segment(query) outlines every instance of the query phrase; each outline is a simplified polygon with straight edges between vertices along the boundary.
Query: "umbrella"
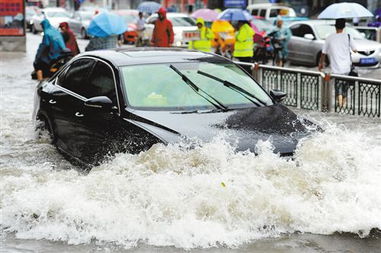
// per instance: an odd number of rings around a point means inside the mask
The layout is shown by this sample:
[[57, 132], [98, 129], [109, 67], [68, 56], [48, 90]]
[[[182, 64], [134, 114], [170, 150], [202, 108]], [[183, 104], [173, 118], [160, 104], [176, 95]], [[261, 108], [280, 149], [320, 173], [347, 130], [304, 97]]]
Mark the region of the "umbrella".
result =
[[248, 21], [252, 19], [252, 16], [245, 10], [238, 9], [234, 9], [230, 8], [225, 10], [221, 13], [219, 15], [217, 18], [217, 19], [233, 21]]
[[110, 35], [116, 35], [124, 33], [127, 29], [125, 22], [123, 18], [115, 14], [113, 14], [106, 12], [102, 12], [94, 17], [91, 22], [88, 28], [88, 33], [93, 36], [100, 37], [106, 37]]
[[361, 5], [357, 3], [350, 3], [345, 2], [341, 3], [337, 3], [329, 5], [318, 17], [320, 19], [333, 19], [346, 18], [350, 18], [373, 17], [373, 15], [371, 12]]
[[215, 10], [207, 9], [198, 9], [200, 10], [196, 10], [191, 16], [195, 18], [202, 18], [206, 21], [212, 21], [216, 20], [218, 15], [219, 15]]
[[158, 11], [161, 6], [159, 3], [151, 1], [147, 1], [139, 4], [137, 9], [141, 12], [152, 13], [154, 13]]

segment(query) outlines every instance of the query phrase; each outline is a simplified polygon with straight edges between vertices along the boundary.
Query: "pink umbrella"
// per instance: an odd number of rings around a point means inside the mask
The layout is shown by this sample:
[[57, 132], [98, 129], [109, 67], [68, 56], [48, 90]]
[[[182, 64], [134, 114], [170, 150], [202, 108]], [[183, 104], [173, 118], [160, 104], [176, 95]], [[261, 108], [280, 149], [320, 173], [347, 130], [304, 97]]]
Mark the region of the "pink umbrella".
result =
[[213, 21], [217, 19], [218, 13], [216, 11], [209, 9], [198, 9], [200, 10], [196, 10], [191, 16], [195, 18], [202, 18], [206, 21]]

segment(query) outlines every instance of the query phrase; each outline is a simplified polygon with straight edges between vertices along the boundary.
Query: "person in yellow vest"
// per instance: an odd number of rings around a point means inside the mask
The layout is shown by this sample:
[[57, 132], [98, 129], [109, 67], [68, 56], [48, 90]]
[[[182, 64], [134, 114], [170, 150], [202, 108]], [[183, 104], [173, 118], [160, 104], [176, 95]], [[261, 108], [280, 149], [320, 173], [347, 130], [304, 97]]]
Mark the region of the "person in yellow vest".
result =
[[200, 18], [197, 18], [196, 22], [200, 35], [200, 39], [198, 40], [190, 41], [189, 44], [188, 48], [206, 52], [212, 52], [211, 48], [212, 41], [214, 37], [214, 33], [208, 28], [205, 25], [204, 19]]
[[[237, 30], [235, 37], [235, 43], [234, 47], [233, 56], [234, 58], [238, 59], [238, 61], [251, 63], [254, 53], [254, 46], [253, 37], [255, 33], [253, 29], [250, 26], [247, 21], [238, 21], [237, 28], [238, 32]], [[249, 73], [251, 73], [251, 67], [249, 66], [243, 66], [244, 69]]]

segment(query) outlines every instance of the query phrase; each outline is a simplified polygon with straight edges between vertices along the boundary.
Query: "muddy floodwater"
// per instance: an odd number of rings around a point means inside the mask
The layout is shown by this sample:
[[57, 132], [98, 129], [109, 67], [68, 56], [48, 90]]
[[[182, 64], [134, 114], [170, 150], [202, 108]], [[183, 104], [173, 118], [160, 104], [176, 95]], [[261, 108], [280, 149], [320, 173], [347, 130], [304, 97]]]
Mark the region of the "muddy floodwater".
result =
[[0, 252], [245, 252], [381, 252], [381, 119], [296, 110], [292, 108], [297, 114], [310, 118], [326, 130], [302, 141], [297, 150], [294, 160], [286, 160], [272, 153], [271, 142], [257, 143], [261, 154], [257, 156], [248, 152], [235, 153], [233, 147], [226, 143], [223, 136], [216, 136], [214, 140], [191, 149], [185, 149], [177, 145], [155, 145], [149, 150], [136, 155], [120, 154], [85, 174], [65, 160], [49, 142], [48, 135], [37, 138], [32, 117], [35, 82], [30, 79], [35, 48], [40, 37], [29, 36], [28, 53], [0, 53], [1, 116], [0, 153]]

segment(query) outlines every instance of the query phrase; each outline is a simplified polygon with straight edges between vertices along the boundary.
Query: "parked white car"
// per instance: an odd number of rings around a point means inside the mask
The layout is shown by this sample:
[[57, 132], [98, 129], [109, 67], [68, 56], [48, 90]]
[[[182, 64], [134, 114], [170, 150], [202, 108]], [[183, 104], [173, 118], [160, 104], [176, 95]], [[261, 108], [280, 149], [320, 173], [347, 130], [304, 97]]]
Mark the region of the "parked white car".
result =
[[[334, 21], [314, 20], [295, 22], [290, 25], [292, 36], [288, 44], [288, 48], [289, 52], [288, 59], [291, 62], [312, 65], [317, 65], [320, 57], [325, 40], [329, 35], [336, 32], [334, 25]], [[358, 52], [351, 52], [352, 61], [355, 66], [364, 67], [379, 67], [381, 64], [381, 43], [365, 39], [354, 27], [347, 26], [344, 31], [350, 35], [356, 46]]]
[[[187, 47], [188, 42], [184, 40], [183, 36], [183, 32], [197, 31], [197, 28], [195, 20], [191, 17], [185, 14], [179, 13], [167, 13], [167, 19], [168, 19], [172, 22], [174, 33], [174, 41], [173, 46], [180, 47]], [[155, 22], [158, 17], [159, 16], [155, 13], [148, 17], [147, 20], [145, 27], [145, 35], [144, 35], [147, 39], [151, 40]]]
[[261, 17], [265, 19], [273, 19], [280, 15], [284, 17], [296, 17], [296, 14], [293, 8], [276, 4], [267, 3], [263, 3], [261, 4], [252, 4], [247, 6], [247, 9], [251, 15]]
[[35, 33], [42, 32], [43, 30], [41, 25], [41, 21], [46, 17], [49, 21], [52, 26], [56, 28], [58, 28], [60, 23], [63, 22], [67, 22], [70, 24], [79, 24], [77, 25], [72, 25], [71, 29], [76, 33], [79, 34], [81, 30], [77, 30], [76, 27], [80, 27], [80, 23], [79, 21], [72, 18], [72, 14], [64, 9], [62, 8], [44, 8], [46, 9], [42, 9], [41, 13], [34, 15], [31, 20], [32, 32]]

